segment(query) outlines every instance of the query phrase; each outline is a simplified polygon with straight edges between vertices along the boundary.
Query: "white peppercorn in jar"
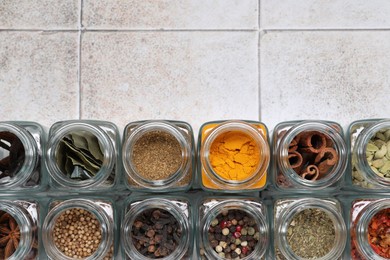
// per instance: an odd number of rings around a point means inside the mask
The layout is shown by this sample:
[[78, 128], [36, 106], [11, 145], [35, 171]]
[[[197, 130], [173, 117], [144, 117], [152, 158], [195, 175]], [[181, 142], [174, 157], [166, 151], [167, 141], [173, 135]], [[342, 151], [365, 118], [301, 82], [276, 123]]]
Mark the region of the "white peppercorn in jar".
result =
[[114, 243], [114, 216], [112, 203], [108, 201], [85, 199], [70, 199], [62, 201], [52, 201], [50, 205], [50, 210], [46, 216], [42, 228], [42, 237], [44, 248], [49, 259], [62, 259], [66, 260], [77, 259], [83, 259], [88, 260], [97, 259], [112, 260], [115, 254]]
[[46, 183], [46, 179], [42, 173], [41, 175], [42, 147], [44, 143], [44, 132], [42, 126], [33, 122], [11, 121], [9, 122], [0, 122], [0, 188], [1, 192], [14, 193], [12, 192], [39, 190], [43, 189]]
[[86, 120], [70, 120], [55, 123], [51, 128], [49, 134], [49, 138], [46, 151], [46, 163], [50, 176], [50, 183], [51, 187], [61, 190], [75, 191], [80, 192], [93, 192], [99, 190], [116, 189], [119, 179], [118, 147], [120, 143], [118, 130], [116, 126], [110, 122]]
[[30, 260], [38, 259], [39, 250], [38, 237], [38, 202], [15, 198], [0, 199], [0, 235], [1, 239], [0, 248], [0, 259], [17, 260], [21, 259]]
[[339, 201], [332, 199], [308, 198], [288, 198], [275, 200], [274, 207], [273, 223], [274, 229], [274, 251], [275, 259], [279, 260], [298, 259], [309, 259], [332, 260], [340, 259], [344, 251], [346, 244], [347, 238], [345, 221], [341, 213], [342, 209]]
[[201, 200], [198, 205], [198, 209], [199, 221], [197, 227], [197, 251], [201, 259], [208, 259], [212, 260], [223, 259], [265, 259], [268, 250], [269, 240], [269, 227], [266, 207], [257, 198], [245, 197], [232, 197], [226, 198], [225, 197], [206, 197]]
[[351, 156], [351, 167], [350, 171], [352, 174], [348, 180], [348, 184], [351, 184], [354, 189], [363, 190], [377, 191], [379, 192], [388, 191], [390, 187], [390, 119], [385, 119], [381, 120], [377, 119], [367, 119], [353, 122], [350, 126], [349, 129]]
[[343, 138], [343, 131], [340, 125], [334, 122], [326, 121], [290, 121], [280, 123], [275, 127], [273, 135], [273, 149], [274, 153], [273, 168], [273, 183], [276, 188], [281, 191], [292, 190], [306, 191], [310, 192], [314, 190], [329, 190], [339, 188], [342, 177], [346, 169], [348, 159], [346, 147], [347, 147]]
[[127, 259], [148, 260], [152, 259], [175, 260], [188, 260], [192, 259], [193, 247], [193, 214], [190, 202], [184, 195], [171, 196], [167, 195], [162, 195], [158, 198], [153, 198], [150, 196], [143, 196], [130, 198], [125, 204], [125, 208], [123, 214], [123, 219], [121, 227], [121, 237], [123, 252], [122, 259]]
[[150, 120], [129, 123], [125, 128], [124, 133], [122, 151], [122, 160], [127, 179], [126, 185], [129, 189], [137, 191], [160, 192], [183, 191], [187, 190], [191, 187], [195, 166], [195, 159], [193, 130], [189, 124], [181, 121], [168, 121]]

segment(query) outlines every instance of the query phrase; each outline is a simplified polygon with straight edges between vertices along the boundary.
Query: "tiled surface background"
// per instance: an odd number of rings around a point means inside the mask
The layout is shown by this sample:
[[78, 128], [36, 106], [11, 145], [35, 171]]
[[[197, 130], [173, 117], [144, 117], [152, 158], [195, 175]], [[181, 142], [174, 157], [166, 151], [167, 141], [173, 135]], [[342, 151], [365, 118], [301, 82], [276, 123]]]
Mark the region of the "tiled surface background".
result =
[[154, 118], [184, 120], [192, 124], [196, 133], [203, 122], [220, 119], [260, 119], [272, 129], [278, 122], [296, 119], [327, 119], [339, 122], [344, 126], [357, 119], [373, 117], [390, 117], [390, 2], [386, 0], [336, 0], [332, 1], [312, 0], [158, 0], [117, 0], [61, 0], [0, 0], [0, 120], [30, 120], [39, 122], [48, 127], [56, 121], [68, 119], [101, 119], [114, 122], [122, 129], [130, 121]]

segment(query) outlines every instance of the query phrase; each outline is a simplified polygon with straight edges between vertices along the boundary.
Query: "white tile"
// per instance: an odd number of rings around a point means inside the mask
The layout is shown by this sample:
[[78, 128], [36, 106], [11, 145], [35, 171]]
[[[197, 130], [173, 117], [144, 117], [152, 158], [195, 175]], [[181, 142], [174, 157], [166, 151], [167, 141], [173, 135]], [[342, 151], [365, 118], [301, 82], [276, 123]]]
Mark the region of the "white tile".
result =
[[105, 0], [85, 0], [83, 6], [83, 25], [88, 28], [99, 29], [182, 29], [252, 29], [258, 27], [258, 0], [210, 0], [200, 2], [196, 0], [145, 0], [141, 1], [137, 0], [123, 0], [119, 1]]
[[63, 0], [59, 1], [47, 0], [0, 0], [0, 29], [77, 29], [79, 23], [80, 9], [80, 0]]
[[261, 0], [261, 12], [260, 16], [261, 20], [261, 27], [265, 29], [325, 29], [330, 28], [334, 29], [347, 28], [357, 29], [368, 28], [390, 28], [390, 1], [386, 0], [334, 0], [330, 1], [318, 0], [285, 0], [281, 1], [269, 0]]
[[261, 116], [263, 121], [271, 127], [282, 121], [298, 119], [326, 119], [340, 122], [344, 127], [355, 120], [363, 118], [389, 117], [390, 105], [390, 94], [389, 90], [390, 80], [390, 32], [384, 31], [320, 32], [271, 32], [261, 36], [260, 44], [261, 48], [261, 65], [260, 69], [261, 81]]
[[83, 35], [82, 44], [82, 118], [92, 118], [103, 119], [112, 121], [122, 128], [129, 122], [137, 120], [152, 119], [171, 119], [187, 121], [193, 126], [196, 134], [201, 123], [212, 120], [236, 118], [253, 120], [258, 118], [258, 60], [257, 51], [258, 41], [256, 32], [129, 32], [116, 33], [100, 32], [88, 32]]
[[77, 64], [77, 43], [78, 37], [77, 33], [55, 33], [23, 32], [3, 32], [0, 32], [0, 87], [1, 91], [0, 102], [1, 120], [31, 120], [49, 126], [56, 121], [78, 117], [78, 87]]

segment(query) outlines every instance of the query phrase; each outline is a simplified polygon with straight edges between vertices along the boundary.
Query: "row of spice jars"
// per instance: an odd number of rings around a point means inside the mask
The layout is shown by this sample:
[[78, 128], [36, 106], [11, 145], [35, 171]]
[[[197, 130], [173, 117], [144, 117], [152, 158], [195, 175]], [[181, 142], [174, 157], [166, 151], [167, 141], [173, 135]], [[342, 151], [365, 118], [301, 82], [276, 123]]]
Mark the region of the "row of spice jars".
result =
[[[319, 198], [289, 197], [263, 201], [256, 197], [231, 196], [225, 197], [202, 194], [196, 202], [185, 195], [170, 196], [166, 195], [156, 198], [150, 195], [131, 196], [123, 201], [97, 197], [36, 199], [30, 198], [9, 198], [0, 200], [0, 259], [135, 259], [139, 260], [160, 259], [206, 259], [211, 260], [234, 259], [319, 259], [325, 260], [342, 259], [362, 260], [375, 259], [389, 259], [390, 255], [389, 229], [390, 225], [390, 198], [368, 197]], [[46, 202], [49, 208], [42, 208]]]
[[[127, 188], [135, 191], [158, 192], [184, 191], [198, 186], [208, 191], [233, 192], [254, 191], [264, 189], [268, 183], [278, 190], [289, 191], [333, 190], [341, 187], [377, 191], [386, 190], [390, 183], [390, 120], [363, 120], [352, 123], [349, 129], [349, 150], [341, 126], [335, 122], [325, 121], [295, 121], [279, 123], [274, 129], [271, 150], [269, 145], [267, 128], [264, 124], [254, 121], [218, 121], [205, 123], [200, 129], [197, 150], [192, 129], [188, 123], [177, 121], [141, 121], [128, 124], [125, 129], [122, 142], [116, 126], [110, 122], [100, 121], [75, 120], [55, 123], [50, 129], [47, 142], [45, 133], [39, 124], [28, 122], [0, 122], [0, 185], [3, 191], [12, 192], [30, 189], [35, 190], [45, 190], [47, 182], [51, 188], [70, 191], [85, 192], [101, 190], [118, 190]], [[352, 158], [350, 166], [347, 170], [350, 153]]]

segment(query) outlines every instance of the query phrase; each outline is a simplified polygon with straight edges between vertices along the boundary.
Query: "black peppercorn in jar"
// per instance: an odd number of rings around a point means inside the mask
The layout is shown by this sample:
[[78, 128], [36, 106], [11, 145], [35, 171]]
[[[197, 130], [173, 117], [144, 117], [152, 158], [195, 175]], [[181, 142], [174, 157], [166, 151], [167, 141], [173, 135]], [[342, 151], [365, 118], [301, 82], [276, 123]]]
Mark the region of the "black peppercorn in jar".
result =
[[170, 191], [179, 191], [188, 190], [192, 183], [192, 179], [194, 168], [194, 141], [193, 132], [191, 126], [185, 122], [175, 121], [143, 121], [141, 122], [134, 122], [127, 125], [124, 132], [122, 152], [122, 159], [125, 171], [127, 175], [127, 184], [129, 189], [141, 191], [159, 192]]
[[375, 119], [366, 119], [353, 122], [349, 127], [349, 131], [351, 155], [351, 170], [349, 171], [352, 175], [348, 179], [348, 184], [351, 184], [354, 189], [359, 190], [367, 190], [381, 192], [388, 192], [390, 187], [390, 120], [388, 119], [383, 120]]
[[15, 192], [41, 189], [45, 184], [45, 178], [42, 177], [41, 172], [41, 164], [42, 146], [44, 141], [43, 130], [40, 125], [32, 122], [20, 122], [14, 121], [12, 122], [0, 122], [0, 188], [1, 192], [5, 191], [10, 192]]
[[343, 131], [340, 125], [334, 122], [326, 121], [292, 121], [280, 123], [274, 128], [273, 143], [274, 158], [273, 163], [273, 183], [276, 188], [283, 191], [289, 190], [310, 191], [314, 190], [335, 189], [339, 188], [341, 180], [347, 166], [347, 156], [346, 145], [343, 136]]
[[79, 259], [91, 260], [96, 259], [110, 260], [114, 258], [114, 222], [113, 207], [111, 203], [107, 201], [84, 199], [70, 199], [63, 201], [53, 201], [50, 206], [50, 210], [45, 218], [42, 229], [42, 238], [46, 253], [49, 259], [62, 259], [66, 260]]
[[75, 120], [71, 121], [56, 122], [50, 129], [46, 155], [46, 164], [51, 177], [50, 181], [50, 185], [58, 189], [67, 190], [75, 190], [78, 192], [92, 192], [98, 190], [108, 189], [112, 190], [119, 181], [118, 158], [119, 134], [117, 128], [113, 123], [102, 121]]
[[264, 259], [269, 243], [269, 230], [267, 218], [267, 211], [264, 205], [258, 199], [252, 198], [226, 198], [217, 197], [213, 198], [204, 198], [198, 206], [199, 219], [197, 234], [198, 254], [201, 259]]
[[275, 258], [279, 260], [298, 259], [314, 259], [329, 260], [340, 259], [345, 247], [347, 239], [345, 222], [341, 213], [342, 211], [340, 204], [337, 200], [330, 199], [304, 198], [297, 198], [293, 199], [281, 199], [276, 201], [274, 205], [274, 250]]
[[162, 196], [159, 198], [152, 198], [148, 197], [132, 198], [127, 205], [124, 214], [121, 229], [121, 237], [124, 259], [144, 260], [155, 259], [173, 260], [192, 259], [192, 233], [193, 217], [189, 201], [185, 197], [177, 196], [173, 197], [169, 196]]
[[38, 252], [39, 248], [38, 243], [38, 218], [37, 203], [38, 202], [18, 199], [1, 199], [0, 204], [0, 259], [17, 260], [21, 259], [30, 260], [38, 259]]

